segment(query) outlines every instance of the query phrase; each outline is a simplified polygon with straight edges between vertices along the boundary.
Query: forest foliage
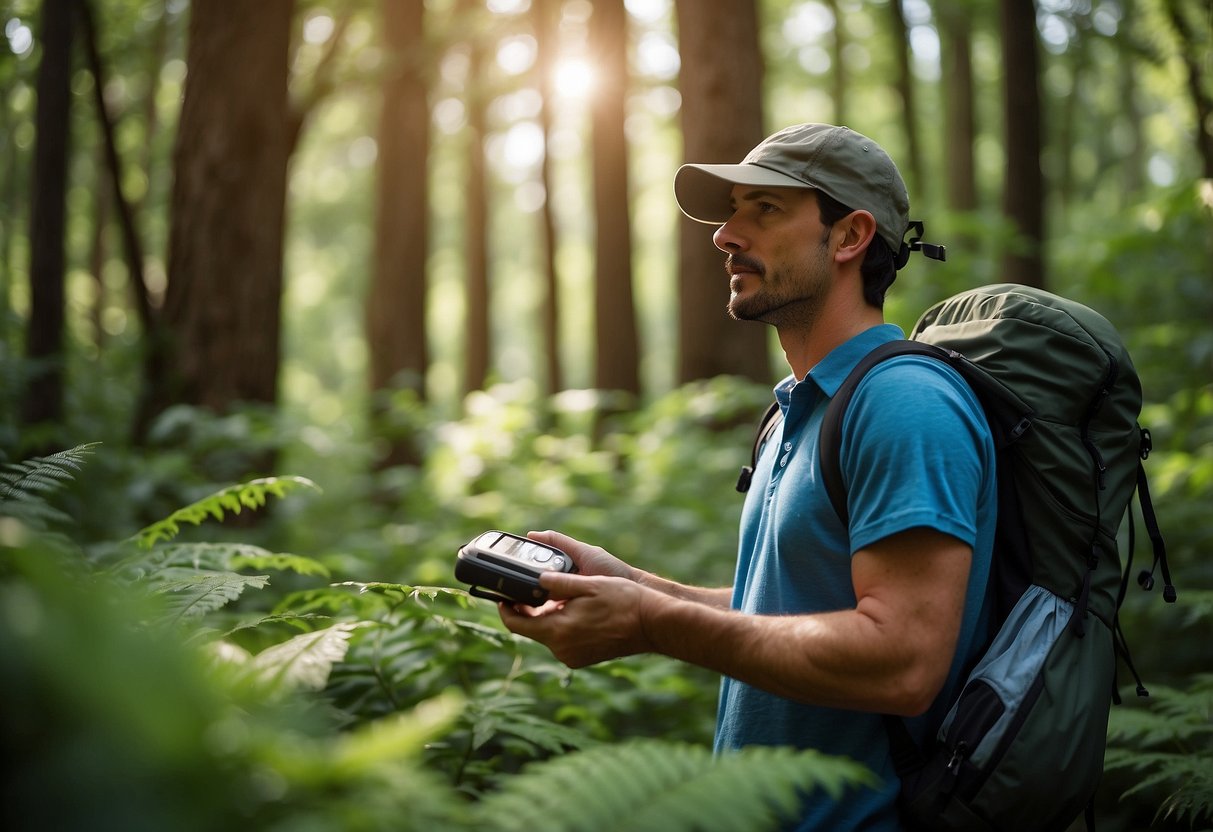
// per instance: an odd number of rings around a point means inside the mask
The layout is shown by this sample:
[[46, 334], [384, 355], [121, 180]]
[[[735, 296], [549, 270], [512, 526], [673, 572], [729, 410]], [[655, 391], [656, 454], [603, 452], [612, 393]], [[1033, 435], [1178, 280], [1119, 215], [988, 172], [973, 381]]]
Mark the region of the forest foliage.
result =
[[[585, 100], [561, 97], [550, 142], [567, 389], [545, 393], [542, 350], [536, 97], [517, 57], [532, 48], [526, 14], [546, 2], [425, 3], [434, 142], [430, 154], [430, 363], [424, 383], [370, 392], [363, 306], [373, 270], [377, 103], [385, 67], [378, 7], [362, 0], [295, 3], [289, 92], [300, 130], [289, 170], [278, 400], [220, 410], [171, 403], [133, 440], [146, 345], [107, 181], [91, 75], [81, 63], [71, 77], [73, 139], [66, 196], [65, 407], [54, 423], [23, 423], [24, 385], [46, 366], [23, 352], [31, 307], [31, 196], [41, 4], [12, 0], [3, 11], [7, 48], [0, 55], [0, 299], [0, 727], [0, 740], [17, 766], [0, 787], [3, 828], [488, 829], [662, 829], [775, 829], [800, 788], [840, 794], [871, 776], [842, 761], [775, 749], [716, 759], [709, 753], [718, 680], [705, 671], [646, 655], [573, 672], [502, 628], [492, 605], [469, 597], [452, 579], [454, 552], [482, 529], [557, 529], [600, 544], [638, 566], [701, 585], [731, 582], [741, 501], [732, 488], [772, 385], [731, 376], [677, 382], [676, 223], [669, 182], [679, 158], [677, 25], [673, 3], [630, 3], [630, 204], [643, 388], [639, 396], [592, 389], [593, 243]], [[1121, 619], [1149, 698], [1139, 698], [1124, 668], [1098, 807], [1101, 830], [1213, 827], [1213, 698], [1208, 647], [1213, 635], [1213, 340], [1213, 189], [1195, 148], [1203, 126], [1187, 82], [1191, 55], [1211, 54], [1213, 16], [1199, 0], [1038, 0], [1049, 287], [1099, 309], [1124, 333], [1142, 382], [1154, 449], [1146, 465], [1180, 596], [1176, 606], [1138, 588], [1142, 540]], [[937, 298], [1000, 278], [1001, 255], [1025, 244], [998, 208], [1001, 183], [999, 2], [765, 1], [759, 4], [767, 126], [844, 115], [903, 160], [916, 148], [922, 173], [915, 192], [933, 238], [950, 244], [947, 264], [914, 263], [892, 288], [886, 314], [906, 329]], [[93, 4], [126, 195], [138, 215], [148, 289], [161, 298], [167, 285], [174, 130], [184, 89], [189, 3], [107, 0]], [[493, 348], [487, 384], [464, 394], [468, 94], [487, 95]], [[975, 65], [975, 205], [960, 210], [946, 196], [945, 22], [960, 9]], [[916, 81], [919, 132], [903, 130], [888, 13], [903, 10]], [[586, 3], [563, 3], [568, 52], [586, 47]], [[393, 434], [415, 441], [419, 464], [383, 466]], [[492, 58], [469, 81], [466, 32], [473, 32]], [[386, 413], [386, 433], [370, 429], [372, 402]], [[469, 4], [481, 15], [470, 29], [458, 17]]]

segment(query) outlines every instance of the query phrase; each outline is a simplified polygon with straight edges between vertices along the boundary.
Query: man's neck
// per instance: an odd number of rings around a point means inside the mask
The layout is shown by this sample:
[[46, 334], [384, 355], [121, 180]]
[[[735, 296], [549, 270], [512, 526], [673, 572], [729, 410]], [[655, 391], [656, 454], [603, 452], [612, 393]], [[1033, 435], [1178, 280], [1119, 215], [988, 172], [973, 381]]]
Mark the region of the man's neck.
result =
[[784, 326], [778, 328], [778, 335], [788, 363], [797, 380], [803, 380], [810, 370], [835, 348], [861, 332], [884, 323], [883, 311], [867, 304], [862, 300], [846, 302], [839, 293], [835, 293], [810, 326]]

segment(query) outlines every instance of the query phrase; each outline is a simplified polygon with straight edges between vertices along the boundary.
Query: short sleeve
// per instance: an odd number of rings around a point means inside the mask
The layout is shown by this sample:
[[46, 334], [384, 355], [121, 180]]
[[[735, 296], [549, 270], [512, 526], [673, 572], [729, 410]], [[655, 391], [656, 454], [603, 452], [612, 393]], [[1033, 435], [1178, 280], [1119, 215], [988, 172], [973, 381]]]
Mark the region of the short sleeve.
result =
[[909, 355], [887, 361], [870, 370], [857, 389], [844, 418], [840, 462], [848, 496], [851, 554], [893, 534], [924, 526], [955, 537], [972, 546], [976, 544], [979, 502], [988, 467], [993, 464], [989, 430], [978, 401], [964, 380], [950, 367], [938, 360]]

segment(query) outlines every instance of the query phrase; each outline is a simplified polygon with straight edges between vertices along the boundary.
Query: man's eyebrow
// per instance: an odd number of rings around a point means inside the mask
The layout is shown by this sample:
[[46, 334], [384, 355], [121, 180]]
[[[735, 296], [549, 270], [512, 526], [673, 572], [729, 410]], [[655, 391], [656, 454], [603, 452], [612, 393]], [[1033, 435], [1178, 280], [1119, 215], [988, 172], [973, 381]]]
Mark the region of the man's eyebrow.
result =
[[[759, 189], [744, 192], [741, 196], [741, 200], [746, 201], [753, 201], [761, 199], [769, 199], [786, 200], [786, 195], [782, 195], [771, 190]], [[738, 200], [731, 195], [729, 202], [731, 206], [735, 206]]]

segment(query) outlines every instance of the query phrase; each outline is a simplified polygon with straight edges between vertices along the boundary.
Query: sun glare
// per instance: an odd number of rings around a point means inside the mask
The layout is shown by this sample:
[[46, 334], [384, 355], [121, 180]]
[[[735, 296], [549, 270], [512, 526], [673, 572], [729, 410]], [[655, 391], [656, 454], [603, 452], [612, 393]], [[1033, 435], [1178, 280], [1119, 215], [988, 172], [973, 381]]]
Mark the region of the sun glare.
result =
[[568, 58], [560, 61], [556, 64], [554, 82], [555, 90], [559, 96], [567, 98], [588, 98], [594, 89], [595, 79], [594, 70], [586, 61], [576, 58]]

